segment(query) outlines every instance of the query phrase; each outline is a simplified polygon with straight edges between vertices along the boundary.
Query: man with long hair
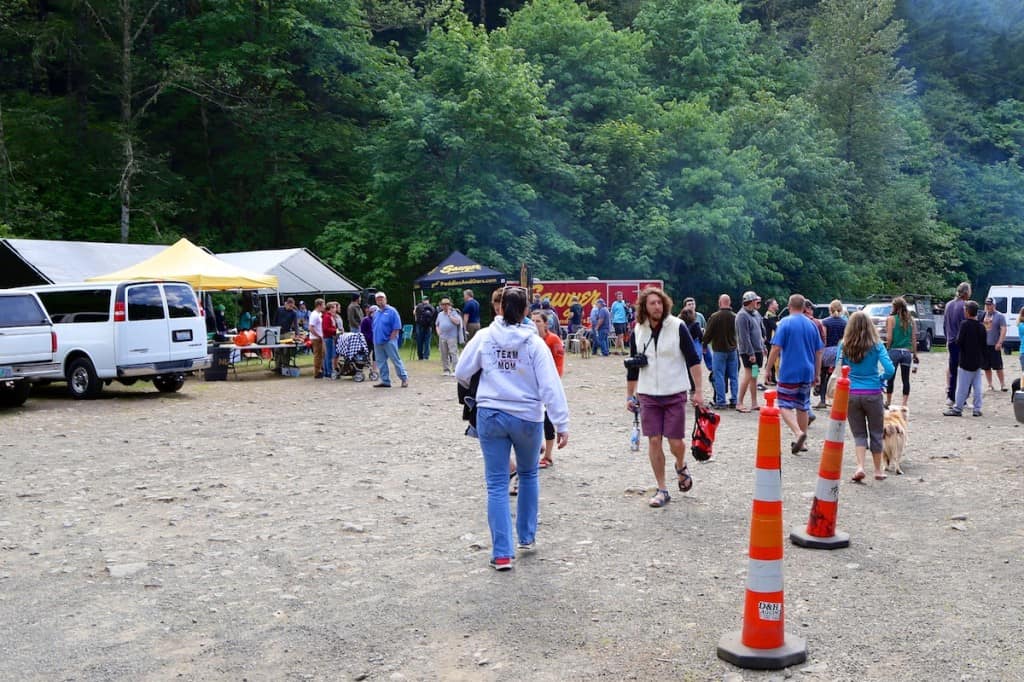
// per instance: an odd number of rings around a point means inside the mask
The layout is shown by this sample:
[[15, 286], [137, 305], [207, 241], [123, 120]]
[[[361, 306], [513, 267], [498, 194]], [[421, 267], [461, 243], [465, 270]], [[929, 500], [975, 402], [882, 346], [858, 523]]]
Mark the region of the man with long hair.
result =
[[692, 488], [693, 481], [685, 461], [686, 403], [689, 396], [696, 405], [704, 405], [701, 371], [701, 358], [684, 323], [671, 313], [673, 303], [670, 297], [659, 288], [647, 287], [640, 293], [637, 303], [637, 323], [630, 341], [630, 358], [627, 362], [627, 411], [640, 410], [642, 431], [649, 441], [649, 458], [657, 484], [657, 491], [648, 504], [656, 508], [664, 507], [671, 499], [666, 485], [663, 440], [667, 439], [674, 458], [679, 490], [686, 492]]

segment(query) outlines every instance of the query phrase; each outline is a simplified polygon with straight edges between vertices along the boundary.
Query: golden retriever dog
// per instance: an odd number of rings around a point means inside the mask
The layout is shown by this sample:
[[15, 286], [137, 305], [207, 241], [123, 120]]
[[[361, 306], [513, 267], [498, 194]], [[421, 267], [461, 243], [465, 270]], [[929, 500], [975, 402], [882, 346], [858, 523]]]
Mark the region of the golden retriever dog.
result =
[[891, 465], [893, 471], [898, 475], [903, 473], [900, 464], [906, 447], [909, 410], [904, 406], [892, 406], [885, 413], [883, 425], [883, 451], [882, 456], [884, 470], [889, 470]]

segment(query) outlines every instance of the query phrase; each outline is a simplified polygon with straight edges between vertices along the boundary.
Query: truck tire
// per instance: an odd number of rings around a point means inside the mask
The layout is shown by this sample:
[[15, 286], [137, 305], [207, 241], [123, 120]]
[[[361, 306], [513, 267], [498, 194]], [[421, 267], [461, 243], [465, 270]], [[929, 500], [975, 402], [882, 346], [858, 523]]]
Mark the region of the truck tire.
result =
[[184, 386], [184, 377], [177, 375], [162, 375], [154, 378], [153, 383], [154, 387], [161, 393], [173, 393], [178, 391]]
[[70, 363], [67, 373], [67, 388], [70, 395], [76, 399], [95, 399], [100, 393], [104, 384], [98, 377], [92, 364], [87, 358], [79, 357]]
[[930, 352], [932, 347], [933, 339], [933, 335], [930, 329], [926, 331], [924, 337], [919, 343], [919, 350], [923, 352]]
[[20, 380], [11, 382], [0, 382], [0, 407], [7, 408], [19, 407], [25, 403], [31, 392], [31, 383], [26, 380]]

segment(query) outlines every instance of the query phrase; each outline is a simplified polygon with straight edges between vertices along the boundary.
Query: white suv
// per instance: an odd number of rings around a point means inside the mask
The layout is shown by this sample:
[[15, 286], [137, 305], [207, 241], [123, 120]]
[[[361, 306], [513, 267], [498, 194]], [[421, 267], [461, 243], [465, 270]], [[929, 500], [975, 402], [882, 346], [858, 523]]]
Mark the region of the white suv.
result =
[[194, 291], [189, 284], [182, 282], [132, 281], [128, 282], [67, 284], [23, 287], [38, 294], [52, 321], [59, 342], [55, 359], [59, 364], [59, 370], [39, 378], [66, 381], [70, 395], [76, 398], [96, 398], [105, 383], [115, 380], [128, 385], [140, 380], [151, 380], [159, 391], [167, 393], [181, 390], [186, 374], [209, 366], [204, 318]]

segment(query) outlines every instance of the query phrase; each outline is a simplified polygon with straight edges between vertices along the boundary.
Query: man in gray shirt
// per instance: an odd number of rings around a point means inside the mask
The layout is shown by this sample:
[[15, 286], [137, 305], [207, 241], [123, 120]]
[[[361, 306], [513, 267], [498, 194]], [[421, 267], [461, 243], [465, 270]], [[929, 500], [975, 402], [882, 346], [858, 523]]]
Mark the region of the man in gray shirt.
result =
[[984, 371], [989, 390], [994, 390], [992, 379], [992, 370], [995, 370], [1001, 386], [1001, 391], [1006, 392], [1002, 355], [1002, 349], [1007, 329], [1005, 316], [996, 309], [992, 298], [987, 298], [985, 302], [985, 310], [980, 319], [986, 330], [986, 341], [987, 347], [983, 356], [982, 367]]
[[440, 303], [440, 311], [436, 317], [435, 328], [439, 337], [439, 351], [441, 355], [444, 376], [453, 376], [455, 367], [458, 361], [458, 343], [462, 321], [461, 317], [453, 308], [449, 298], [443, 298]]
[[[746, 291], [742, 298], [742, 307], [736, 316], [735, 321], [738, 354], [743, 367], [739, 388], [736, 411], [744, 413], [759, 409], [756, 376], [754, 375], [755, 369], [759, 370], [764, 360], [764, 339], [762, 319], [758, 310], [761, 299], [754, 291]], [[751, 407], [746, 409], [743, 405], [744, 397], [749, 387], [751, 397]]]

